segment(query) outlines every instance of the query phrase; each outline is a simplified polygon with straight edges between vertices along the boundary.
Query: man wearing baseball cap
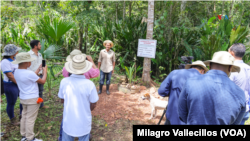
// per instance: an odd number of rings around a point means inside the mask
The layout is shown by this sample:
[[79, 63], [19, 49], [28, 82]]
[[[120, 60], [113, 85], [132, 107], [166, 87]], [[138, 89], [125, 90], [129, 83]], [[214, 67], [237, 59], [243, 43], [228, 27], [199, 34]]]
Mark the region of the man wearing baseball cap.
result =
[[21, 141], [43, 141], [34, 137], [35, 135], [33, 131], [36, 118], [37, 118], [38, 111], [40, 106], [41, 105], [37, 103], [37, 101], [39, 97], [39, 91], [37, 83], [42, 84], [46, 83], [47, 73], [47, 67], [46, 65], [43, 69], [43, 77], [41, 78], [38, 76], [32, 71], [27, 69], [31, 64], [31, 62], [35, 60], [35, 58], [31, 58], [30, 54], [26, 52], [23, 52], [16, 55], [16, 60], [11, 63], [15, 64], [19, 64], [18, 68], [15, 72], [14, 77], [16, 80], [18, 87], [20, 91], [20, 102], [23, 106], [22, 116], [21, 121], [20, 132], [22, 136], [22, 137]]
[[186, 65], [185, 68], [186, 69], [181, 69], [172, 71], [162, 83], [159, 89], [158, 90], [159, 95], [164, 97], [169, 95], [169, 102], [168, 107], [166, 113], [166, 120], [165, 125], [182, 125], [186, 124], [179, 119], [178, 110], [178, 103], [179, 95], [187, 79], [193, 77], [198, 76], [207, 72], [208, 70], [205, 65], [202, 61], [196, 61], [191, 64]]
[[211, 70], [209, 70], [206, 74], [190, 78], [186, 82], [179, 96], [178, 111], [180, 120], [189, 125], [223, 125], [240, 124], [244, 115], [246, 110], [245, 97], [244, 91], [234, 83], [229, 78], [231, 72], [239, 72], [240, 68], [234, 65], [235, 58], [229, 53], [225, 51], [214, 52], [212, 59], [204, 62], [208, 67], [209, 65]]

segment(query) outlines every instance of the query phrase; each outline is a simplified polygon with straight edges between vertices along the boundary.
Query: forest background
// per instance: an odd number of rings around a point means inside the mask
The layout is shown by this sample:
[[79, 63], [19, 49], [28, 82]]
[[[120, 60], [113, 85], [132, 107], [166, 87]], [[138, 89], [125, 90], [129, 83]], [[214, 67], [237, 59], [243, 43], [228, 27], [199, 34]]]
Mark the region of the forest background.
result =
[[[118, 73], [125, 74], [128, 67], [138, 70], [133, 74], [134, 78], [141, 77], [142, 73], [143, 59], [142, 57], [137, 57], [138, 39], [146, 39], [147, 25], [148, 5], [148, 1], [41, 1], [1, 1], [1, 50], [7, 44], [11, 43], [21, 47], [25, 51], [30, 50], [29, 42], [34, 39], [40, 40], [42, 44], [42, 50], [40, 51], [46, 59], [52, 62], [64, 62], [67, 55], [75, 48], [79, 49], [84, 53], [91, 55], [97, 64], [99, 53], [103, 48], [103, 41], [108, 39], [114, 42], [113, 50], [115, 51], [117, 64], [114, 70]], [[244, 43], [247, 49], [244, 59], [245, 63], [250, 63], [249, 53], [250, 54], [249, 44], [250, 1], [155, 1], [154, 6], [154, 22], [153, 39], [157, 41], [156, 57], [150, 61], [152, 61], [150, 74], [152, 79], [158, 81], [162, 81], [172, 70], [177, 69], [182, 62], [180, 56], [194, 56], [194, 60], [209, 60], [215, 51], [226, 50], [234, 43]]]

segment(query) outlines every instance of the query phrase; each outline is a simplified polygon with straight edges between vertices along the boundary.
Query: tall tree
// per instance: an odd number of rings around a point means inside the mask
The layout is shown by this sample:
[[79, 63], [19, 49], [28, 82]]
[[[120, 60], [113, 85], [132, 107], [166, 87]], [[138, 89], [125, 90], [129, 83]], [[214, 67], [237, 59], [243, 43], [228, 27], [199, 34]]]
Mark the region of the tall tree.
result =
[[[147, 28], [147, 32], [146, 39], [152, 39], [153, 35], [153, 26], [154, 20], [153, 22], [154, 18], [154, 1], [152, 0], [150, 1], [148, 1], [148, 11]], [[151, 65], [151, 58], [144, 58], [143, 68], [142, 79], [143, 82], [146, 82], [147, 86], [148, 85], [151, 79], [150, 77]]]

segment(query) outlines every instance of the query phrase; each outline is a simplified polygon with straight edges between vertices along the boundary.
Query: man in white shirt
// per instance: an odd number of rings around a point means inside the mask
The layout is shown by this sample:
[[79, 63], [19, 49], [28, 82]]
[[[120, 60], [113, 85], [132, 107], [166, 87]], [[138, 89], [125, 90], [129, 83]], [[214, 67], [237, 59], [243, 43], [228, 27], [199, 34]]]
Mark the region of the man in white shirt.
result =
[[[39, 40], [32, 40], [30, 43], [30, 45], [32, 49], [28, 52], [31, 56], [31, 57], [37, 59], [31, 62], [31, 66], [27, 69], [32, 71], [35, 72], [41, 79], [43, 76], [42, 71], [43, 73], [42, 66], [42, 62], [43, 58], [41, 53], [37, 52], [40, 50], [41, 50], [41, 45]], [[44, 87], [43, 84], [38, 84], [39, 92], [39, 97], [43, 98], [43, 91]], [[49, 106], [44, 106], [44, 103], [42, 103], [40, 107], [41, 108], [49, 108]], [[38, 68], [40, 68], [40, 72], [39, 70], [37, 71]]]
[[95, 86], [93, 82], [85, 78], [83, 74], [90, 70], [93, 64], [85, 59], [87, 58], [83, 55], [75, 55], [71, 61], [65, 63], [65, 69], [70, 73], [72, 73], [72, 75], [61, 80], [60, 86], [58, 94], [58, 97], [61, 98], [61, 102], [64, 103], [63, 120], [63, 126], [62, 141], [73, 141], [74, 137], [78, 137], [80, 141], [89, 141], [89, 139], [91, 128], [92, 118], [91, 111], [96, 107], [96, 103], [99, 99]]
[[37, 101], [39, 97], [39, 91], [37, 83], [42, 84], [46, 83], [47, 73], [47, 66], [43, 68], [43, 74], [44, 72], [42, 79], [38, 77], [35, 73], [27, 69], [31, 64], [32, 63], [30, 62], [35, 60], [35, 58], [31, 58], [30, 54], [26, 52], [23, 52], [16, 55], [16, 60], [11, 63], [15, 64], [19, 64], [18, 69], [15, 71], [14, 76], [15, 79], [17, 84], [20, 91], [20, 103], [22, 104], [23, 108], [21, 121], [20, 130], [22, 137], [21, 141], [42, 141], [42, 140], [35, 138], [35, 135], [33, 131], [34, 129], [35, 120], [36, 120], [38, 112], [40, 105]]
[[246, 47], [242, 44], [240, 43], [236, 43], [231, 46], [228, 51], [235, 59], [234, 64], [240, 67], [241, 69], [239, 73], [231, 73], [230, 77], [229, 78], [245, 92], [246, 104], [246, 112], [243, 119], [241, 123], [241, 125], [244, 125], [245, 121], [249, 118], [249, 103], [250, 85], [250, 66], [244, 63], [242, 59], [245, 53], [246, 49]]

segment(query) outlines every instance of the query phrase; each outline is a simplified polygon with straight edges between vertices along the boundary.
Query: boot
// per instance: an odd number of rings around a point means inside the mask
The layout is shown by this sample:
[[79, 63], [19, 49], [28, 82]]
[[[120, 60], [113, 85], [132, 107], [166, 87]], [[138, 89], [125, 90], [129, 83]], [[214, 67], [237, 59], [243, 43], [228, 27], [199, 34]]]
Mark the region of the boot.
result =
[[109, 84], [107, 84], [106, 87], [106, 93], [109, 95], [110, 94], [109, 89]]
[[21, 121], [22, 115], [19, 115], [19, 121]]
[[15, 126], [20, 125], [20, 124], [21, 123], [16, 121], [16, 117], [15, 117], [11, 119], [11, 124]]
[[101, 94], [102, 93], [102, 89], [103, 85], [101, 84], [100, 83], [99, 90], [98, 94]]

